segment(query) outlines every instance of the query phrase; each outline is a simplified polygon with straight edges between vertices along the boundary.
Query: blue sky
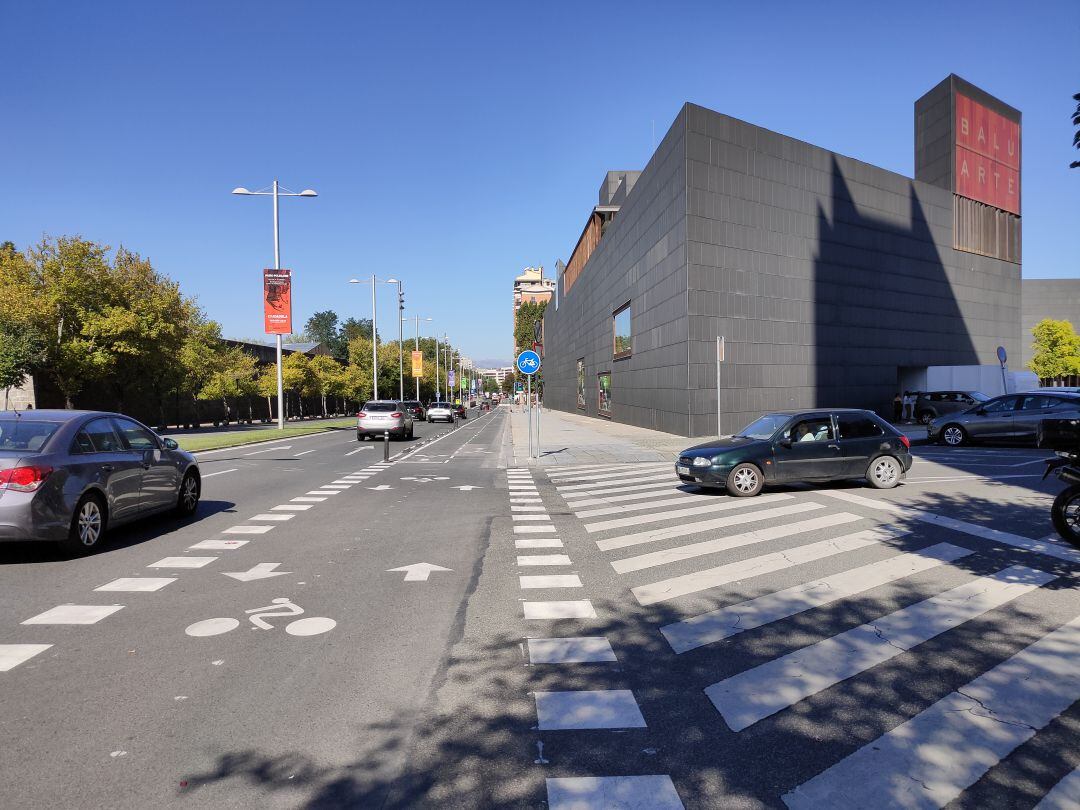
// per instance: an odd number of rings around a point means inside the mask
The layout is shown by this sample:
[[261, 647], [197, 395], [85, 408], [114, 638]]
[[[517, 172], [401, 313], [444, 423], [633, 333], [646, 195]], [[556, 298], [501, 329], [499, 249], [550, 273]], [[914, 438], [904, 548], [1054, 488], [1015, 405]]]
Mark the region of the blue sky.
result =
[[[511, 281], [522, 267], [568, 258], [607, 169], [640, 169], [686, 100], [910, 176], [913, 172], [913, 102], [952, 71], [1023, 111], [1024, 268], [1026, 277], [1076, 276], [1080, 170], [1071, 170], [1071, 94], [1080, 91], [1080, 7], [1075, 2], [1003, 3], [437, 3], [271, 2], [79, 3], [5, 0], [0, 7], [5, 30], [0, 101], [5, 112], [0, 237], [25, 247], [45, 234], [74, 234], [139, 251], [194, 295], [231, 337], [261, 335], [261, 268], [273, 262], [270, 200], [230, 196], [234, 186], [263, 187], [276, 176], [288, 188], [316, 188], [320, 198], [282, 201], [282, 259], [295, 272], [297, 328], [313, 311], [332, 308], [342, 316], [370, 317], [370, 293], [346, 282], [354, 275], [396, 276], [404, 281], [408, 313], [429, 317], [473, 358], [507, 358], [511, 350]], [[390, 287], [382, 288], [380, 326], [394, 321]]]

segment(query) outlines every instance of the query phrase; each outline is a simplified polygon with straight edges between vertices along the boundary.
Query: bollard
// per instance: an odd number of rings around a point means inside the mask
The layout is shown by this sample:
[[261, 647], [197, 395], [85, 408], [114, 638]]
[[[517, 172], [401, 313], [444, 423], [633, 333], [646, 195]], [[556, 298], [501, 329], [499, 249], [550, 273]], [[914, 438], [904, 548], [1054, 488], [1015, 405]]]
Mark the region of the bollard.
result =
[[384, 434], [383, 438], [384, 444], [384, 461], [389, 461], [390, 455], [389, 434], [388, 430], [384, 430]]

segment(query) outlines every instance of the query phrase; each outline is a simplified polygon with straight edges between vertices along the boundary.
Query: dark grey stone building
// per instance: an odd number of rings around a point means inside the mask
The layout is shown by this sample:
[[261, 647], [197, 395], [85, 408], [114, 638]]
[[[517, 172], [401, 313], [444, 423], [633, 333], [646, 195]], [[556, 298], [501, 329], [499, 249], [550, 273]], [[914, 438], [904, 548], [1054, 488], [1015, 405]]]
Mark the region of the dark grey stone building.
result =
[[[916, 166], [936, 160], [937, 173], [920, 182], [689, 103], [685, 104], [643, 172], [608, 173], [598, 202], [558, 283], [557, 304], [549, 304], [545, 318], [544, 393], [546, 406], [690, 436], [717, 434], [732, 431], [769, 409], [824, 406], [870, 407], [886, 415], [905, 372], [923, 367], [995, 364], [998, 344], [1017, 357], [1020, 328], [1020, 267], [1017, 243], [1012, 260], [994, 257], [995, 244], [981, 252], [956, 248], [954, 177], [939, 167], [956, 156], [924, 145]], [[931, 111], [916, 128], [948, 143], [956, 116], [952, 96], [957, 87], [1019, 120], [1019, 113], [952, 76], [918, 102]], [[717, 339], [722, 335], [725, 349], [717, 383]], [[1019, 236], [1019, 216], [1009, 222]]]
[[1076, 329], [1080, 329], [1080, 279], [1025, 279], [1022, 284], [1021, 351], [1022, 362], [1025, 367], [1032, 358], [1032, 329], [1037, 323], [1046, 318], [1069, 321]]

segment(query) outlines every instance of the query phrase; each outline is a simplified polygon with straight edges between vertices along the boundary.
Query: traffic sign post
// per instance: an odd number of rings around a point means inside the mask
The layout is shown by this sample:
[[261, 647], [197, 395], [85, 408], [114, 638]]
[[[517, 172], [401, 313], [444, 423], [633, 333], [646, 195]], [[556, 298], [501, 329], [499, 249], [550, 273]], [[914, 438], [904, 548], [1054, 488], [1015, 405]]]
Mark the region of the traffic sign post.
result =
[[528, 411], [529, 459], [537, 458], [539, 454], [539, 413], [537, 413], [535, 421], [536, 429], [536, 434], [534, 443], [533, 430], [534, 421], [533, 414], [533, 394], [532, 377], [541, 370], [541, 358], [535, 351], [525, 350], [520, 353], [516, 361], [516, 367], [520, 373], [526, 375], [527, 385], [526, 399]]
[[997, 346], [997, 355], [1001, 368], [1003, 387], [1003, 393], [1008, 394], [1007, 373], [1007, 354], [1005, 348], [1002, 346]]

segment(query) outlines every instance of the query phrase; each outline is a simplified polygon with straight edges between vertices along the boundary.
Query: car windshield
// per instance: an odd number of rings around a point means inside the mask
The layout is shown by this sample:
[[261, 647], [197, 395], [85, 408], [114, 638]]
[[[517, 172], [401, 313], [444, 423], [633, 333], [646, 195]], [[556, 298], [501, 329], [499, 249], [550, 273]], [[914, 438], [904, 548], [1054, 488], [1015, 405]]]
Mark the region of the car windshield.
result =
[[364, 406], [363, 410], [367, 412], [392, 412], [398, 410], [398, 406], [397, 403], [389, 402], [369, 402]]
[[977, 402], [985, 402], [991, 398], [980, 392], [968, 392], [969, 396]]
[[30, 421], [18, 418], [0, 420], [0, 450], [27, 450], [33, 452], [38, 451], [59, 426], [58, 423], [37, 421]]
[[405, 407], [414, 408], [422, 407], [420, 402], [416, 401], [408, 401], [403, 403]]
[[735, 434], [735, 436], [756, 439], [769, 439], [784, 425], [790, 420], [791, 416], [787, 414], [766, 414]]
[[450, 407], [449, 403], [441, 402], [435, 402], [430, 405], [430, 408], [436, 409], [441, 408], [445, 409]]

